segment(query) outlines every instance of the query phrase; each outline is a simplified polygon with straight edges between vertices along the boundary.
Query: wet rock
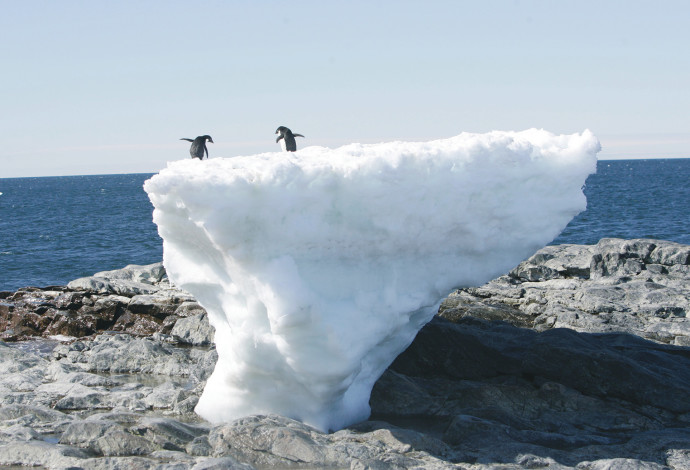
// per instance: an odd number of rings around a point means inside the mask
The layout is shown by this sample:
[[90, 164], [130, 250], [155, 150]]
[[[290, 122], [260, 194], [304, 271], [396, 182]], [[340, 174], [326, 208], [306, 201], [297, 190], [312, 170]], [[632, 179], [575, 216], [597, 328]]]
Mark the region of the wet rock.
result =
[[86, 315], [92, 315], [97, 316], [99, 320], [98, 328], [100, 331], [111, 329], [116, 320], [125, 312], [130, 300], [127, 296], [111, 295], [106, 297], [95, 296], [94, 304], [87, 306], [82, 306], [78, 311], [79, 314]]
[[84, 303], [84, 294], [77, 292], [65, 292], [60, 294], [56, 297], [54, 301], [55, 305], [58, 309], [67, 310], [78, 310]]
[[119, 317], [117, 321], [111, 328], [112, 331], [119, 331], [131, 334], [143, 336], [151, 335], [157, 332], [161, 329], [162, 321], [154, 316], [143, 314], [138, 314], [130, 312], [126, 312]]
[[6, 295], [0, 304], [0, 338], [13, 341], [21, 340], [33, 336], [55, 336], [86, 337], [112, 330], [141, 335], [150, 335], [156, 333], [169, 334], [178, 318], [206, 312], [189, 294], [169, 286], [161, 263], [147, 266], [131, 265], [123, 269], [98, 273], [93, 276], [72, 281], [67, 287], [27, 288]]
[[43, 330], [42, 334], [46, 336], [57, 335], [62, 335], [66, 336], [79, 337], [91, 335], [97, 332], [100, 320], [96, 315], [80, 315], [75, 312], [58, 310], [53, 314], [53, 319], [47, 327]]
[[24, 307], [17, 307], [13, 304], [6, 304], [0, 314], [0, 331], [2, 331], [1, 339], [8, 341], [14, 341], [31, 336], [39, 336], [52, 321], [54, 317], [51, 315], [39, 314], [29, 310]]
[[171, 302], [169, 297], [150, 295], [136, 295], [130, 299], [127, 309], [131, 312], [137, 314], [146, 314], [161, 319], [173, 314], [177, 310], [178, 306], [177, 304]]

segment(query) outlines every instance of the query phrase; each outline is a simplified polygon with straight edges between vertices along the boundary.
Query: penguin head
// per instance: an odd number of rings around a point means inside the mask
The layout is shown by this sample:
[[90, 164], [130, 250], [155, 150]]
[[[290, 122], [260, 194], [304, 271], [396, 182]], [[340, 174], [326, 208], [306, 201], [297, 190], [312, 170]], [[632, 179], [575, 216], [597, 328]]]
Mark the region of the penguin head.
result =
[[214, 142], [211, 137], [212, 136], [206, 135], [202, 136], [201, 136], [206, 142], [206, 140], [209, 141], [210, 143], [214, 143]]
[[282, 136], [283, 136], [290, 133], [290, 131], [287, 127], [283, 126], [279, 126], [276, 131], [275, 134], [279, 134]]

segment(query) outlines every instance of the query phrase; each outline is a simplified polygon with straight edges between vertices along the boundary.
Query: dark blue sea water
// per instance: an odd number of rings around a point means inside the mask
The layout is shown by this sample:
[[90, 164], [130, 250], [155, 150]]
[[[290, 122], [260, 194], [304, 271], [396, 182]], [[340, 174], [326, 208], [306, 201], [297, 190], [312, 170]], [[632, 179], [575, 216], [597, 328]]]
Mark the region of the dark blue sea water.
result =
[[152, 206], [142, 186], [150, 174], [113, 175], [22, 178], [0, 179], [0, 286], [0, 290], [15, 290], [20, 287], [33, 286], [64, 285], [71, 280], [104, 270], [117, 269], [129, 264], [149, 264], [162, 260], [162, 242], [152, 221]]
[[674, 241], [679, 243], [690, 244], [690, 159], [650, 159], [648, 160], [598, 161], [597, 172], [587, 179], [584, 192], [587, 197], [587, 209], [572, 220], [553, 244], [573, 243], [580, 244], [595, 244], [602, 238], [612, 237], [621, 238], [650, 238]]
[[[162, 260], [162, 242], [152, 221], [152, 207], [142, 187], [149, 174], [80, 176], [0, 179], [0, 290], [15, 290], [20, 287], [63, 285], [71, 280], [100, 271], [121, 268], [128, 264], [148, 264]], [[588, 200], [588, 209], [573, 220], [553, 243], [593, 244], [605, 237], [666, 239], [690, 245], [690, 159], [599, 161], [597, 173], [587, 180], [585, 190]]]

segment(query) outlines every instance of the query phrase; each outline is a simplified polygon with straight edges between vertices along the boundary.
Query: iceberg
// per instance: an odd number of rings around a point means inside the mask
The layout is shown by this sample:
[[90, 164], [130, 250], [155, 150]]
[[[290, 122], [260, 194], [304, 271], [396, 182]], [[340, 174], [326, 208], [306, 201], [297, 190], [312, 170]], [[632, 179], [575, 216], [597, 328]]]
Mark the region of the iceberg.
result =
[[573, 217], [587, 207], [582, 189], [588, 175], [595, 172], [599, 142], [590, 131], [569, 135], [555, 135], [544, 130], [532, 129], [519, 132], [464, 133], [455, 137], [427, 142], [391, 142], [371, 145], [353, 144], [338, 148], [308, 147], [295, 152], [277, 152], [200, 161], [189, 159], [172, 162], [143, 185], [154, 207], [153, 219], [163, 240], [164, 264], [171, 282], [191, 293], [207, 309], [215, 334], [218, 361], [195, 410], [210, 422], [228, 422], [246, 415], [276, 413], [302, 421], [324, 431], [334, 431], [368, 418], [370, 393], [375, 382], [436, 312], [441, 300], [457, 287], [479, 285], [505, 272], [555, 238]]

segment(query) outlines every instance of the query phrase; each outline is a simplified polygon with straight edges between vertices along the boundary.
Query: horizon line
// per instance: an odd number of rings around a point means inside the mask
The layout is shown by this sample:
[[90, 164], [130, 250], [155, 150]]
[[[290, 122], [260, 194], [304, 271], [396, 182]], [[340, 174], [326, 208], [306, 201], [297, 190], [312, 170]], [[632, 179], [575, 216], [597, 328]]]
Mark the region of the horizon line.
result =
[[[18, 176], [0, 177], [0, 180], [10, 179], [31, 178], [42, 178], [65, 177], [96, 176], [134, 175], [156, 175], [160, 170], [156, 171], [127, 171], [119, 173], [82, 173], [64, 174], [42, 175]], [[651, 160], [679, 160], [690, 159], [690, 156], [676, 157], [667, 157], [638, 157], [622, 158], [612, 157], [597, 158], [598, 161], [628, 161]], [[213, 157], [216, 158], [235, 158], [233, 157]]]

